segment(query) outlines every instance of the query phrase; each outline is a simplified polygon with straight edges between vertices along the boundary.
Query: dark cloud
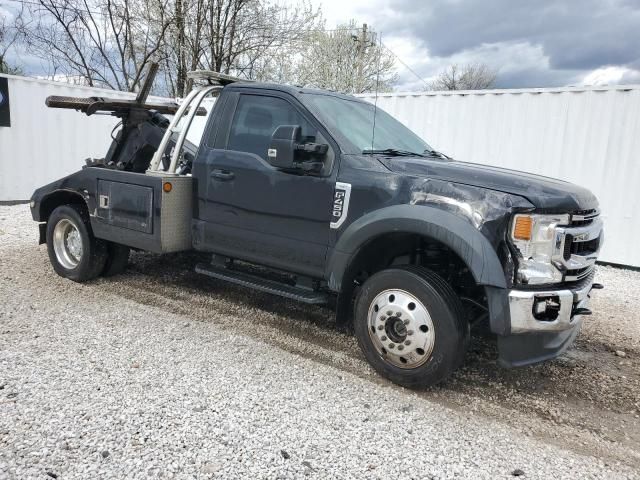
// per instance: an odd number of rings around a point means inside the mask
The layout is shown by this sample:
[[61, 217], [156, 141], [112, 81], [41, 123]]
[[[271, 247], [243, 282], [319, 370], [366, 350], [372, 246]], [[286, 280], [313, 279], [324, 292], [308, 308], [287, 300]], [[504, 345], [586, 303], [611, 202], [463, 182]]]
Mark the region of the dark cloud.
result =
[[[376, 26], [388, 35], [413, 38], [426, 49], [431, 58], [448, 61], [458, 56], [474, 57], [474, 52], [481, 51], [483, 46], [489, 45], [507, 50], [510, 45], [528, 44], [531, 48], [539, 47], [545, 60], [534, 67], [526, 64], [518, 71], [512, 67], [519, 62], [519, 58], [502, 58], [503, 64], [495, 65], [502, 70], [500, 82], [504, 84], [509, 80], [520, 86], [536, 82], [540, 85], [563, 84], [571, 82], [582, 73], [583, 77], [591, 71], [606, 66], [625, 66], [637, 71], [640, 60], [640, 0], [538, 0], [534, 1], [504, 0], [463, 1], [459, 0], [394, 0], [382, 6], [384, 14], [378, 15]], [[488, 60], [480, 55], [482, 61]]]
[[496, 82], [495, 88], [530, 88], [544, 86], [551, 86], [566, 85], [578, 83], [579, 79], [578, 72], [561, 71], [541, 68], [527, 68], [504, 72], [499, 72]]

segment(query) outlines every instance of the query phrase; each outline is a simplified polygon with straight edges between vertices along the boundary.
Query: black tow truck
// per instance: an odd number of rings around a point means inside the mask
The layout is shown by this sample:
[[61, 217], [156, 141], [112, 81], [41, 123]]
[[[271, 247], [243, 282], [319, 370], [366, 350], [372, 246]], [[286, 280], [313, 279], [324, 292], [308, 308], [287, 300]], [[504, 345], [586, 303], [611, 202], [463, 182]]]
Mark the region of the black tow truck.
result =
[[[565, 351], [578, 334], [592, 288], [602, 287], [593, 283], [595, 263], [603, 239], [597, 198], [584, 188], [553, 179], [454, 160], [435, 150], [393, 117], [366, 101], [338, 93], [283, 85], [248, 82], [212, 72], [199, 71], [189, 74], [197, 86], [182, 103], [146, 103], [154, 70], [135, 101], [48, 97], [50, 107], [73, 108], [89, 114], [106, 113], [122, 118], [122, 126], [104, 159], [91, 160], [79, 171], [36, 190], [30, 202], [33, 219], [40, 223], [40, 243], [46, 243], [51, 263], [59, 275], [80, 282], [124, 271], [131, 248], [159, 253], [193, 250], [210, 253], [212, 258], [197, 265], [198, 273], [303, 302], [334, 306], [338, 325], [351, 326], [367, 360], [380, 374], [403, 386], [422, 387], [444, 380], [463, 362], [471, 325], [484, 321], [497, 339], [500, 364], [518, 366], [550, 359]], [[185, 136], [194, 118], [203, 113], [203, 98], [216, 97], [199, 147], [188, 142]]]

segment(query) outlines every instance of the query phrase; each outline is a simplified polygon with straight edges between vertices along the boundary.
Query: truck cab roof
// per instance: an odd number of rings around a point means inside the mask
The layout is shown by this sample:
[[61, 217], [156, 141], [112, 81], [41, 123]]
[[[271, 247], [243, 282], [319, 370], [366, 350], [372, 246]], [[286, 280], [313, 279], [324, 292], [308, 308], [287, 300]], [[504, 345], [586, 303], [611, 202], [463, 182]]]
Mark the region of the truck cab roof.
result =
[[358, 102], [366, 103], [365, 101], [351, 95], [333, 91], [315, 88], [311, 88], [292, 85], [262, 82], [239, 81], [225, 85], [225, 90], [248, 89], [270, 90], [275, 91], [284, 92], [296, 97], [307, 94], [325, 95], [332, 96]]

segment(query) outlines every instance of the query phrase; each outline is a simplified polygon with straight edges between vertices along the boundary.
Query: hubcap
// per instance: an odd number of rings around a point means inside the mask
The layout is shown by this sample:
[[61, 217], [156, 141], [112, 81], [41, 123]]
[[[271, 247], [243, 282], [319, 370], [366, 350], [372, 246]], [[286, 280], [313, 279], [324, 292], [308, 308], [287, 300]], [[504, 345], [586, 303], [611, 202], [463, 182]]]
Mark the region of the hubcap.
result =
[[71, 269], [75, 268], [81, 260], [83, 252], [82, 238], [78, 229], [73, 222], [67, 219], [62, 219], [55, 226], [53, 234], [53, 245], [55, 254], [58, 261], [64, 268]]
[[426, 307], [413, 295], [403, 290], [391, 289], [379, 293], [373, 300], [370, 305], [368, 316], [369, 335], [376, 350], [384, 360], [398, 367], [408, 369], [419, 367], [429, 360], [435, 343], [435, 331], [432, 319]]

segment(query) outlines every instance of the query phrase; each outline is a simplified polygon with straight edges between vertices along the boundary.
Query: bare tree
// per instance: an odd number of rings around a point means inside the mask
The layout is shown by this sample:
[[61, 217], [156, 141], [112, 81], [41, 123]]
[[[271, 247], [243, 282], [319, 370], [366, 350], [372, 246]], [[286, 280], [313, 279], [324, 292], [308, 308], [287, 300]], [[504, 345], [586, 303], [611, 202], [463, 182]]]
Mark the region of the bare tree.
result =
[[175, 96], [185, 96], [192, 86], [186, 74], [189, 70], [206, 69], [231, 74], [250, 79], [305, 84], [353, 93], [389, 90], [396, 78], [394, 56], [380, 44], [375, 31], [357, 27], [354, 21], [330, 31], [325, 31], [321, 12], [305, 0], [296, 4], [274, 2], [270, 0], [34, 0], [36, 7], [30, 7], [31, 23], [24, 28], [25, 43], [29, 51], [45, 62], [50, 76], [93, 86], [104, 86], [120, 90], [135, 91], [139, 86], [142, 75], [151, 60], [156, 59], [161, 63], [164, 82], [156, 87], [155, 92]]
[[104, 86], [120, 90], [135, 91], [141, 82], [143, 73], [162, 45], [171, 17], [165, 15], [168, 0], [39, 0], [30, 13], [34, 21], [25, 30], [25, 40], [30, 52], [47, 62], [50, 75], [80, 79], [89, 86]]
[[284, 51], [290, 52], [310, 31], [318, 27], [321, 17], [319, 10], [304, 2], [294, 5], [274, 3], [263, 0], [175, 0], [175, 20], [168, 31], [164, 45], [165, 73], [168, 91], [177, 96], [183, 95], [192, 87], [186, 77], [187, 71], [199, 68], [234, 74], [245, 78], [263, 80], [282, 76], [281, 72], [274, 68], [274, 64]]
[[9, 65], [7, 58], [8, 53], [18, 43], [20, 34], [20, 28], [23, 23], [24, 4], [21, 4], [20, 10], [13, 12], [8, 12], [4, 15], [0, 10], [0, 73], [13, 74], [18, 74], [23, 73], [19, 67]]
[[348, 93], [360, 93], [376, 91], [388, 91], [397, 78], [395, 71], [395, 60], [392, 54], [379, 43], [376, 32], [368, 29], [366, 25], [359, 29], [354, 21], [338, 26], [334, 31], [315, 31], [309, 35], [306, 46], [302, 48], [296, 71], [297, 83]]
[[487, 89], [494, 86], [497, 75], [497, 71], [485, 64], [480, 63], [460, 64], [452, 64], [439, 74], [430, 86], [432, 90], [474, 90]]

